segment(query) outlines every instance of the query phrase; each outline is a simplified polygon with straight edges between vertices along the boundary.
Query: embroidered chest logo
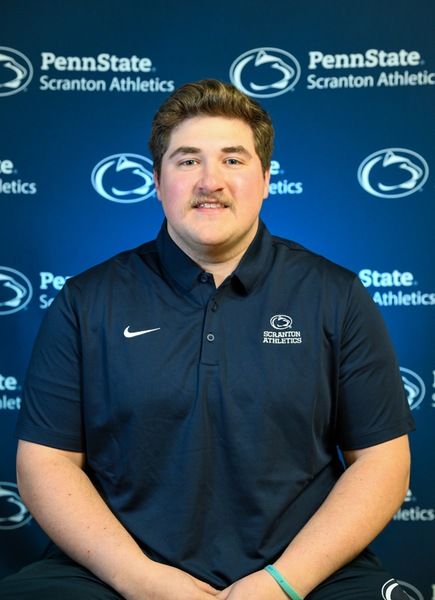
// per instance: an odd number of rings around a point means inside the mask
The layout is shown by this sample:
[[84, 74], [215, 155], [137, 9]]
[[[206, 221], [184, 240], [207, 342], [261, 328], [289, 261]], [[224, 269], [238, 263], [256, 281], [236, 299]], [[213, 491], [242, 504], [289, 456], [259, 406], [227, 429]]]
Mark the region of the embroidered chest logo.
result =
[[160, 330], [160, 327], [146, 330], [136, 331], [130, 331], [130, 326], [127, 326], [124, 330], [123, 334], [126, 338], [130, 338], [154, 332]]
[[302, 344], [302, 336], [300, 331], [293, 329], [293, 320], [290, 316], [283, 314], [278, 314], [271, 317], [270, 324], [273, 330], [265, 330], [263, 333], [263, 343], [272, 344]]

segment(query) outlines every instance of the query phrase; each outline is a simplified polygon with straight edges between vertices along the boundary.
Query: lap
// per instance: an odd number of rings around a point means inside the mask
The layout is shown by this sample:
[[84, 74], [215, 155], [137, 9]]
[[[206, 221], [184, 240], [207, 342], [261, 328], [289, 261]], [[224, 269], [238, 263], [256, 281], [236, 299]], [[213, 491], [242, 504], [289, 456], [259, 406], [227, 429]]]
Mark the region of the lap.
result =
[[409, 596], [400, 587], [392, 576], [381, 564], [374, 554], [367, 550], [349, 564], [336, 572], [308, 595], [305, 600], [409, 600]]
[[25, 567], [15, 574], [5, 578], [0, 583], [0, 599], [6, 600], [122, 600], [122, 597], [111, 588], [100, 580], [85, 568], [65, 556], [47, 558], [33, 563]]
[[[31, 564], [0, 582], [0, 599], [5, 600], [78, 600], [123, 600], [120, 595], [85, 568], [63, 555], [49, 557]], [[335, 573], [308, 595], [305, 600], [409, 600], [409, 596], [398, 586], [392, 576], [382, 566], [378, 560], [369, 550]]]

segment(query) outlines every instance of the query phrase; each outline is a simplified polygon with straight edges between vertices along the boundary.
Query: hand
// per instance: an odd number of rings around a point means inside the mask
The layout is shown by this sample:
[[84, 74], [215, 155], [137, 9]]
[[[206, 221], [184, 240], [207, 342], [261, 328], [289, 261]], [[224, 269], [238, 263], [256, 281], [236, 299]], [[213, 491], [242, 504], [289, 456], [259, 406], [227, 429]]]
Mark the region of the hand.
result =
[[277, 583], [264, 569], [253, 573], [239, 580], [216, 595], [214, 600], [289, 600], [286, 594]]
[[218, 591], [208, 584], [190, 575], [179, 569], [158, 563], [153, 563], [152, 569], [150, 569], [146, 575], [146, 580], [125, 596], [126, 600], [211, 600], [216, 598]]

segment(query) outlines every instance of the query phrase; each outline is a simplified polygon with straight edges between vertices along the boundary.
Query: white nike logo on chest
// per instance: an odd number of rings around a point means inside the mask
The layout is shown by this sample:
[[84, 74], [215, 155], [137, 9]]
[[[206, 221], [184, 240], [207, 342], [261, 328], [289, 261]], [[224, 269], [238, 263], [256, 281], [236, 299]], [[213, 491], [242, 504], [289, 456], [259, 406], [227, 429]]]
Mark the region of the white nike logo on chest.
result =
[[127, 326], [124, 331], [123, 333], [126, 338], [130, 338], [150, 333], [156, 331], [160, 330], [160, 327], [158, 328], [151, 329], [133, 332], [129, 330], [129, 326]]

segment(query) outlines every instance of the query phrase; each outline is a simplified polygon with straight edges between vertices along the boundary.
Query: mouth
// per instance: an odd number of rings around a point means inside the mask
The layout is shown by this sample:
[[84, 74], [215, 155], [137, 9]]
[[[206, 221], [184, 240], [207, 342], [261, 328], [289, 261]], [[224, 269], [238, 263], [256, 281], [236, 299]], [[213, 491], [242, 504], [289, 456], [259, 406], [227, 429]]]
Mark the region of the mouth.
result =
[[198, 199], [198, 198], [193, 200], [192, 204], [192, 208], [197, 209], [209, 209], [214, 210], [221, 209], [225, 209], [230, 207], [230, 203], [225, 200], [221, 199], [217, 200], [210, 198], [202, 199]]
[[194, 204], [194, 208], [216, 209], [223, 208], [227, 208], [227, 205], [224, 204], [219, 202], [202, 202], [195, 205]]

